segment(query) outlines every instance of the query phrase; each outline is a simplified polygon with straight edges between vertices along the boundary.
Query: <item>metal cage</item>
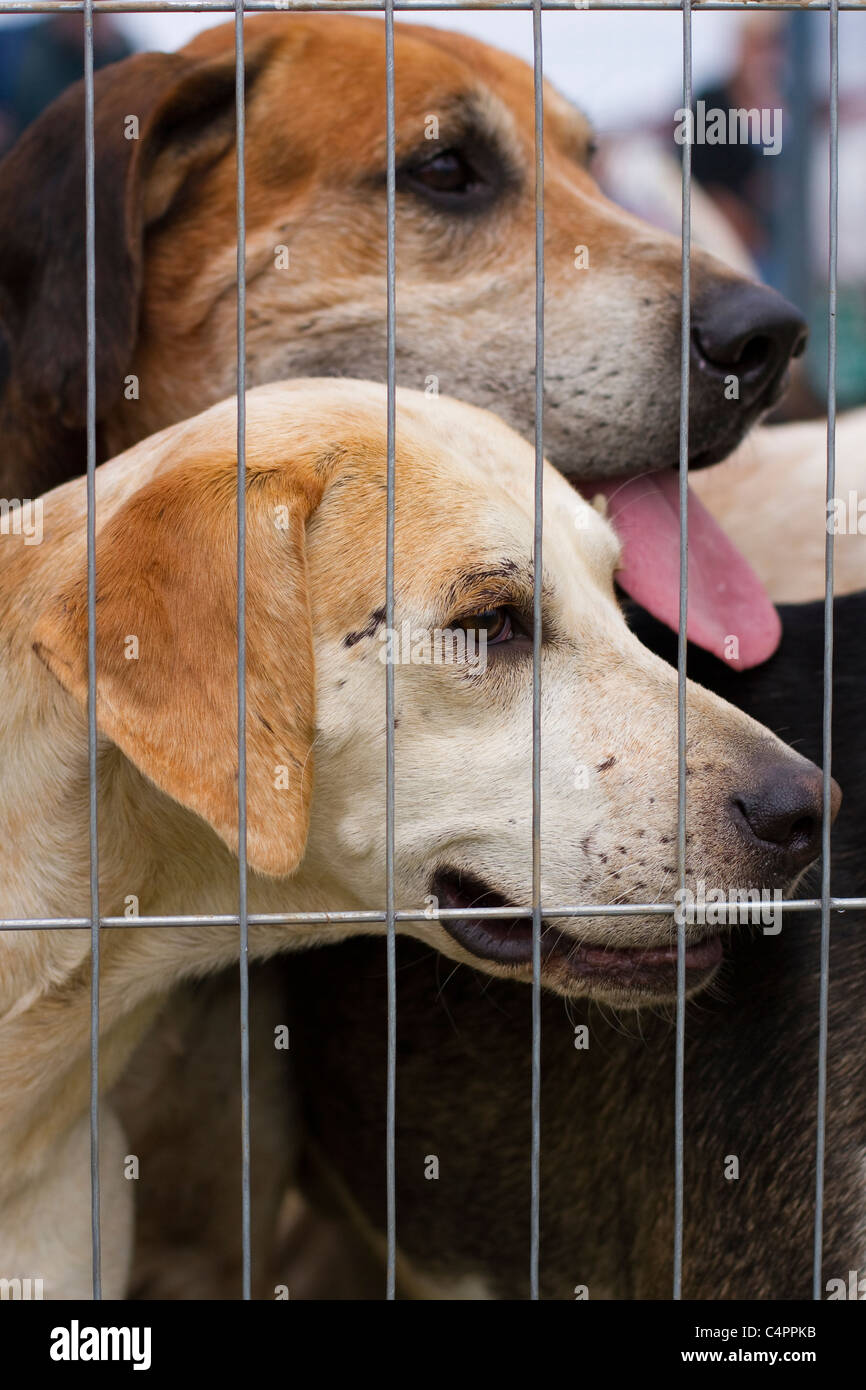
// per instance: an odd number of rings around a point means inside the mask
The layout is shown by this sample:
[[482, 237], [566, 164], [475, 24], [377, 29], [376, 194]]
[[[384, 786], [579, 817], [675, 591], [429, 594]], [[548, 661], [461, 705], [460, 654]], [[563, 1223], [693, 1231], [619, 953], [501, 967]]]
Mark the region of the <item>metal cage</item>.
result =
[[[394, 628], [395, 388], [395, 69], [394, 68], [394, 12], [531, 11], [535, 96], [535, 527], [534, 528], [532, 908], [442, 909], [440, 916], [531, 918], [533, 926], [531, 1220], [528, 1253], [531, 1299], [539, 1299], [541, 901], [540, 900], [540, 771], [542, 758], [540, 644], [544, 374], [543, 12], [611, 10], [681, 12], [683, 108], [692, 108], [692, 13], [705, 11], [827, 11], [830, 31], [829, 223], [827, 501], [835, 494], [837, 240], [838, 240], [838, 12], [862, 8], [857, 0], [2, 0], [0, 14], [80, 12], [84, 29], [86, 314], [87, 315], [87, 611], [88, 611], [88, 726], [90, 779], [90, 917], [0, 919], [0, 931], [71, 929], [89, 931], [92, 953], [91, 1011], [89, 1012], [93, 1299], [101, 1299], [99, 1154], [99, 964], [101, 931], [217, 924], [238, 926], [240, 971], [243, 1299], [250, 1299], [250, 1057], [249, 1057], [248, 925], [385, 923], [388, 997], [386, 1180], [387, 1181], [387, 1299], [396, 1298], [396, 1183], [395, 1182], [397, 987], [395, 937], [397, 923], [424, 919], [425, 911], [395, 910], [394, 845], [395, 845], [394, 664], [386, 664], [386, 879], [383, 888], [384, 906], [378, 912], [309, 912], [284, 915], [248, 913], [246, 847], [245, 652], [245, 385], [246, 382], [244, 15], [256, 12], [351, 11], [383, 13], [387, 92], [387, 497], [386, 497], [386, 626]], [[101, 916], [98, 885], [95, 577], [95, 315], [94, 13], [232, 13], [236, 19], [238, 608], [237, 607], [239, 827], [238, 913], [229, 915], [152, 916], [135, 918]], [[785, 900], [783, 913], [821, 910], [817, 1146], [815, 1156], [813, 1299], [821, 1298], [826, 1093], [827, 1093], [829, 949], [831, 913], [866, 907], [866, 898], [833, 898], [830, 883], [830, 781], [833, 664], [833, 536], [829, 527], [825, 553], [825, 639], [823, 668], [823, 762], [822, 876], [820, 898]], [[685, 889], [688, 490], [691, 144], [684, 143], [682, 164], [682, 244], [679, 481], [678, 806], [677, 869], [680, 889]], [[675, 1081], [673, 1299], [680, 1299], [683, 1255], [684, 1147], [685, 923], [678, 921]], [[544, 912], [561, 917], [674, 915], [675, 903], [544, 904]]]

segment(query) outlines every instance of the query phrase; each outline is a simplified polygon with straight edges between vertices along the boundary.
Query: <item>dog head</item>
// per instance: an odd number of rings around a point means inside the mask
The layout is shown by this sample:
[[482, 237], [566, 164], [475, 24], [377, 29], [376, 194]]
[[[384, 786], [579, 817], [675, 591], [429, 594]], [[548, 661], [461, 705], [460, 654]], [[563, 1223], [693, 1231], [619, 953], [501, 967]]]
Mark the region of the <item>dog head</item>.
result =
[[[97, 410], [102, 458], [232, 393], [236, 385], [236, 169], [233, 29], [229, 26], [203, 33], [181, 54], [142, 54], [98, 73], [96, 81]], [[402, 385], [452, 394], [494, 410], [528, 439], [533, 435], [535, 390], [535, 206], [533, 76], [527, 64], [464, 36], [415, 26], [397, 26], [396, 57], [398, 377]], [[293, 375], [385, 378], [385, 56], [382, 24], [359, 17], [274, 15], [247, 24], [246, 181], [249, 382], [255, 384]], [[545, 87], [545, 446], [552, 463], [581, 485], [641, 474], [655, 479], [628, 497], [628, 516], [673, 545], [674, 524], [655, 478], [679, 459], [680, 245], [604, 199], [589, 171], [592, 134], [582, 114], [550, 87]], [[8, 359], [0, 422], [8, 446], [4, 495], [29, 494], [84, 469], [85, 381], [83, 95], [80, 85], [64, 96], [28, 131], [0, 169], [0, 320]], [[781, 391], [789, 360], [803, 342], [804, 326], [789, 305], [695, 249], [692, 256], [690, 460], [696, 466], [724, 457]], [[772, 611], [731, 546], [725, 550], [726, 585], [716, 583], [720, 535], [705, 517], [693, 526], [692, 636], [718, 652], [727, 633], [741, 630], [742, 665], [765, 659], [779, 635]], [[661, 570], [649, 574], [627, 526], [624, 581], [658, 617], [676, 619], [675, 586]], [[717, 566], [701, 588], [698, 566]]]
[[[394, 673], [396, 905], [429, 913], [405, 928], [451, 956], [518, 979], [531, 977], [532, 925], [507, 917], [533, 900], [533, 450], [503, 423], [471, 406], [401, 390], [396, 414], [395, 627], [385, 627], [385, 391], [374, 383], [317, 381], [261, 387], [248, 396], [246, 509], [247, 759], [247, 857], [259, 875], [294, 879], [291, 891], [319, 907], [379, 907], [385, 886], [386, 672]], [[556, 917], [555, 906], [658, 901], [676, 890], [676, 674], [629, 633], [613, 592], [619, 547], [611, 527], [547, 464], [545, 468], [541, 648], [540, 878], [543, 978], [552, 988], [630, 1002], [665, 996], [675, 988], [676, 953], [668, 920], [655, 915]], [[234, 852], [239, 836], [236, 673], [237, 554], [235, 402], [229, 401], [140, 445], [98, 471], [97, 606], [98, 721], [102, 731], [152, 783], [205, 820]], [[818, 851], [821, 798], [819, 771], [754, 722], [697, 686], [688, 688], [687, 880], [718, 890], [787, 887]], [[87, 693], [86, 579], [80, 539], [75, 541], [67, 580], [37, 623], [34, 640], [39, 657], [82, 705]], [[688, 926], [688, 987], [706, 983], [722, 954], [718, 929]], [[83, 529], [67, 488], [46, 501], [46, 531], [58, 515], [68, 537]], [[480, 921], [462, 914], [475, 906], [502, 910]]]

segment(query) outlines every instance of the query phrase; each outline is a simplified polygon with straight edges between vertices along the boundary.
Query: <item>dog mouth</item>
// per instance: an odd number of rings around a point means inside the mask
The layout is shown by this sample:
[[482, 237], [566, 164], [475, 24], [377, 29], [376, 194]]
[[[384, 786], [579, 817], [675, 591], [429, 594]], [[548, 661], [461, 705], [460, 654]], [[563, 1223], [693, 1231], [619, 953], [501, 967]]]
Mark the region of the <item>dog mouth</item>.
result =
[[[653, 1002], [671, 999], [677, 995], [678, 950], [676, 941], [646, 946], [608, 946], [586, 943], [542, 920], [540, 946], [542, 983], [560, 989], [622, 999], [634, 995]], [[532, 919], [489, 916], [482, 918], [454, 916], [438, 920], [453, 940], [479, 959], [512, 968], [521, 977], [530, 978], [533, 954]], [[435, 873], [431, 889], [443, 910], [512, 908], [516, 906], [473, 874], [445, 867]], [[685, 945], [685, 992], [691, 993], [707, 984], [723, 958], [722, 936], [712, 933]]]

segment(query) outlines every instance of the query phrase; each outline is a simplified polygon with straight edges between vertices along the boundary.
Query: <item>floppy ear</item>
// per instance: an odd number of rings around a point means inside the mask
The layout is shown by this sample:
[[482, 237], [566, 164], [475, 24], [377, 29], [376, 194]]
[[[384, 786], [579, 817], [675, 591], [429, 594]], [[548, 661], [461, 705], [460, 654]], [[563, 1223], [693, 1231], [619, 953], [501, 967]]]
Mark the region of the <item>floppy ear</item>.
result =
[[[99, 534], [96, 548], [97, 602], [97, 719], [99, 727], [158, 788], [207, 820], [234, 852], [238, 850], [237, 611], [235, 473], [231, 464], [184, 466], [148, 484], [127, 501]], [[289, 478], [284, 471], [247, 475], [247, 863], [254, 869], [275, 877], [290, 874], [302, 858], [308, 829], [315, 713], [313, 647], [305, 549], [305, 522], [317, 504], [322, 485]], [[38, 619], [33, 649], [67, 691], [87, 706], [87, 629], [86, 574], [81, 573]]]
[[[0, 496], [32, 496], [85, 469], [86, 383], [84, 88], [80, 81], [55, 101], [23, 135], [0, 165], [0, 429], [4, 439], [4, 460], [0, 467]], [[122, 398], [125, 373], [137, 339], [144, 235], [147, 226], [166, 213], [187, 179], [231, 148], [235, 137], [235, 78], [233, 50], [218, 58], [158, 53], [141, 54], [101, 70], [95, 78], [96, 420]], [[268, 36], [249, 45], [246, 81], [252, 86], [274, 40]]]

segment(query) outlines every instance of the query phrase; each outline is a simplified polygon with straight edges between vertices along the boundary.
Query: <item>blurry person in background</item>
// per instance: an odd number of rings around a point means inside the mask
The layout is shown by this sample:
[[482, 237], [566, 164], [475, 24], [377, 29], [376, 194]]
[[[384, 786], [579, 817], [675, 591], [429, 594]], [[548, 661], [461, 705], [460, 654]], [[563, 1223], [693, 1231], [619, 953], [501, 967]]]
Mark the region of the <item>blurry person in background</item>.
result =
[[[68, 86], [82, 77], [84, 68], [84, 42], [82, 16], [78, 12], [58, 15], [0, 29], [0, 154], [5, 153], [29, 124]], [[94, 61], [97, 68], [127, 57], [133, 50], [111, 15], [99, 15], [94, 18]]]
[[[696, 89], [696, 100], [706, 109], [757, 111], [784, 115], [784, 149], [769, 158], [759, 142], [693, 143], [691, 153], [693, 178], [713, 202], [756, 265], [762, 278], [799, 306], [810, 322], [810, 344], [792, 376], [791, 388], [775, 419], [807, 418], [826, 414], [827, 374], [829, 222], [829, 42], [826, 22], [819, 14], [750, 14], [743, 20], [735, 63], [724, 81]], [[866, 149], [866, 15], [859, 14], [840, 27], [838, 279], [836, 388], [839, 407], [850, 408], [866, 402], [866, 183], [862, 175]]]
[[[793, 215], [792, 191], [782, 185], [797, 178], [795, 146], [806, 147], [809, 139], [803, 117], [812, 103], [808, 85], [795, 94], [790, 93], [791, 80], [788, 17], [784, 14], [761, 13], [744, 16], [733, 63], [724, 79], [696, 88], [693, 108], [697, 113], [695, 129], [714, 112], [723, 112], [725, 138], [717, 143], [697, 138], [691, 146], [691, 174], [756, 266], [757, 276], [794, 300], [807, 315], [813, 331], [816, 318], [807, 285], [799, 277], [791, 281], [790, 246], [783, 232], [780, 198], [785, 198], [787, 217]], [[800, 359], [792, 373], [788, 392], [770, 418], [776, 421], [816, 417], [826, 406], [821, 394], [816, 391], [805, 359]], [[808, 231], [803, 227], [797, 259], [809, 256], [805, 243]], [[728, 113], [759, 113], [754, 120], [745, 117], [734, 126]], [[761, 136], [771, 130], [774, 141], [769, 154]], [[800, 197], [806, 203], [805, 173], [801, 173]], [[798, 111], [791, 110], [792, 99], [801, 104]], [[747, 130], [751, 139], [741, 138]]]
[[[756, 138], [751, 144], [732, 140], [717, 144], [696, 142], [692, 147], [692, 175], [723, 213], [770, 283], [774, 280], [770, 263], [772, 257], [774, 185], [763, 148]], [[739, 47], [733, 69], [723, 81], [696, 91], [696, 104], [703, 101], [705, 111], [720, 110], [780, 110], [784, 105], [782, 93], [786, 57], [783, 15], [762, 14], [748, 16], [741, 27]]]

